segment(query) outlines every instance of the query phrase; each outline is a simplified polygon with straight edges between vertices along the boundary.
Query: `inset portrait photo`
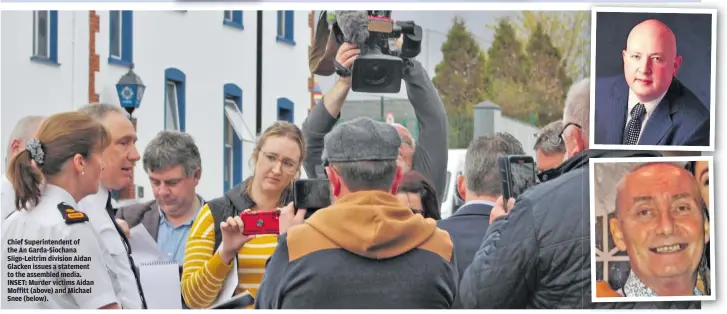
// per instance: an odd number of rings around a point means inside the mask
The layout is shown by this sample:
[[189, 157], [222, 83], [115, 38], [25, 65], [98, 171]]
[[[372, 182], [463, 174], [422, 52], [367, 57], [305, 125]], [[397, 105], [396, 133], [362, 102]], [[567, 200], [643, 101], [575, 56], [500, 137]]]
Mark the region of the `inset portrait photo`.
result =
[[689, 8], [667, 9], [643, 8], [594, 8], [592, 12], [591, 55], [591, 147], [595, 149], [714, 151], [715, 135], [714, 114], [716, 67], [716, 9], [695, 9]]
[[714, 191], [709, 179], [713, 177], [712, 156], [691, 157], [601, 158], [592, 160], [590, 166], [591, 206], [592, 284], [592, 302], [638, 302], [715, 300], [715, 280], [714, 241], [714, 229], [710, 219], [713, 215], [711, 196]]

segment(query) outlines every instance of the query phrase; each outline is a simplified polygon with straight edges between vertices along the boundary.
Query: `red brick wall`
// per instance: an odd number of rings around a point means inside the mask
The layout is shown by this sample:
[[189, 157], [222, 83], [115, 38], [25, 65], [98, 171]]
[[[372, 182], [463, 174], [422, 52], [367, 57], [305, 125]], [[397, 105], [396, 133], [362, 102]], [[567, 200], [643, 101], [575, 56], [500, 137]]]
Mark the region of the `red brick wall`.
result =
[[96, 36], [100, 29], [100, 24], [99, 17], [93, 10], [89, 11], [90, 16], [89, 35], [89, 103], [99, 103], [99, 96], [96, 91], [95, 82], [96, 73], [100, 72], [100, 58], [96, 51]]

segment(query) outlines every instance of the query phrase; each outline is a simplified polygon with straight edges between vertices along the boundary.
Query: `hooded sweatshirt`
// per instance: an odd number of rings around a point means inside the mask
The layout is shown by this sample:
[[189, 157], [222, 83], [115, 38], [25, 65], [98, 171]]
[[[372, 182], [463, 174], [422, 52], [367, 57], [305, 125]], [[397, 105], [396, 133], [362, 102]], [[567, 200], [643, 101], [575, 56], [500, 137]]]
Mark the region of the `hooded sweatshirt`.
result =
[[450, 309], [454, 301], [459, 277], [453, 252], [453, 244], [447, 232], [437, 228], [435, 220], [413, 214], [410, 209], [405, 207], [390, 193], [373, 191], [351, 193], [341, 198], [333, 205], [318, 211], [303, 224], [293, 227], [285, 234], [280, 236], [278, 245], [268, 265], [258, 293], [255, 307], [263, 309]]

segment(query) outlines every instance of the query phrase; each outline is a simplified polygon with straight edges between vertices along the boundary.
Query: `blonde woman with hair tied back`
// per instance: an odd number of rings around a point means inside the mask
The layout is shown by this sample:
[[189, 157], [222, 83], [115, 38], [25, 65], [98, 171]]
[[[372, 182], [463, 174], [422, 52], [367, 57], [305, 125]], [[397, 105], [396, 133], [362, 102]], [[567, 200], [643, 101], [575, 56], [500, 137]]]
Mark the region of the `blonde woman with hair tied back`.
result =
[[253, 174], [227, 192], [225, 196], [210, 201], [200, 211], [192, 227], [187, 241], [182, 279], [182, 293], [186, 304], [191, 308], [209, 308], [216, 300], [230, 298], [233, 295], [221, 295], [223, 285], [230, 272], [237, 272], [238, 284], [234, 296], [248, 290], [254, 298], [264, 273], [266, 263], [277, 245], [277, 235], [244, 236], [241, 232], [243, 226], [239, 215], [246, 210], [263, 211], [276, 209], [288, 205], [292, 202], [292, 183], [300, 174], [300, 166], [305, 155], [306, 146], [300, 129], [294, 124], [283, 121], [278, 121], [266, 129], [256, 144], [252, 154]]

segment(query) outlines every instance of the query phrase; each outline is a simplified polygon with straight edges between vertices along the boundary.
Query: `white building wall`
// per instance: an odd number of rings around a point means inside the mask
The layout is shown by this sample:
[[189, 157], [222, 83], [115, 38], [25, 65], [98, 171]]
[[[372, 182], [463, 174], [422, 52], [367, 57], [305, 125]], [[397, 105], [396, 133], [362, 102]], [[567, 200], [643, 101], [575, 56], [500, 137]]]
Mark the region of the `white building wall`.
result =
[[88, 101], [88, 73], [89, 13], [85, 11], [58, 11], [58, 65], [37, 62], [30, 59], [33, 53], [33, 11], [1, 11], [0, 72], [0, 130], [3, 171], [9, 136], [17, 121], [26, 115], [46, 115], [71, 110]]
[[311, 43], [311, 31], [308, 25], [308, 11], [295, 11], [294, 18], [294, 35], [295, 45], [276, 41], [277, 27], [277, 11], [264, 11], [263, 16], [263, 65], [263, 83], [262, 87], [263, 95], [263, 130], [270, 124], [266, 121], [272, 122], [277, 120], [277, 98], [286, 97], [294, 103], [295, 122], [300, 128], [310, 105], [310, 96], [307, 81], [310, 76], [308, 61], [308, 50]]
[[[164, 129], [165, 69], [174, 67], [186, 74], [186, 132], [194, 136], [202, 156], [202, 177], [196, 191], [209, 200], [223, 194], [223, 112], [224, 85], [232, 82], [242, 89], [243, 116], [251, 132], [255, 133], [256, 113], [256, 61], [257, 11], [243, 11], [243, 30], [223, 25], [223, 11], [135, 11], [133, 17], [133, 52], [134, 72], [140, 76], [146, 86], [141, 106], [133, 114], [137, 119], [138, 149], [142, 153], [148, 142], [160, 131]], [[89, 32], [88, 11], [69, 12], [62, 10], [59, 14], [59, 67], [30, 63], [32, 37], [19, 34], [32, 34], [32, 12], [3, 12], [2, 33], [2, 137], [7, 137], [15, 120], [22, 116], [37, 113], [53, 113], [73, 109], [88, 102], [88, 36]], [[307, 55], [310, 36], [306, 10], [295, 13], [295, 46], [275, 41], [277, 29], [277, 16], [275, 11], [265, 11], [263, 21], [263, 129], [277, 119], [277, 97], [286, 97], [295, 103], [295, 123], [300, 126], [307, 115], [310, 97], [307, 87], [308, 76]], [[96, 37], [96, 51], [100, 59], [100, 71], [96, 74], [95, 85], [101, 102], [119, 104], [115, 84], [129, 69], [109, 62], [109, 11], [96, 11], [100, 21], [100, 30]], [[144, 199], [150, 199], [154, 196], [140, 160], [135, 170], [135, 185], [144, 187]], [[67, 39], [74, 30], [70, 16], [78, 16], [76, 23], [76, 33], [86, 35], [76, 41], [77, 50], [74, 68], [70, 58], [71, 42]], [[253, 148], [252, 144], [243, 143], [243, 178], [251, 174], [249, 162]], [[8, 140], [3, 138], [3, 153]], [[71, 90], [78, 90], [73, 96]]]

